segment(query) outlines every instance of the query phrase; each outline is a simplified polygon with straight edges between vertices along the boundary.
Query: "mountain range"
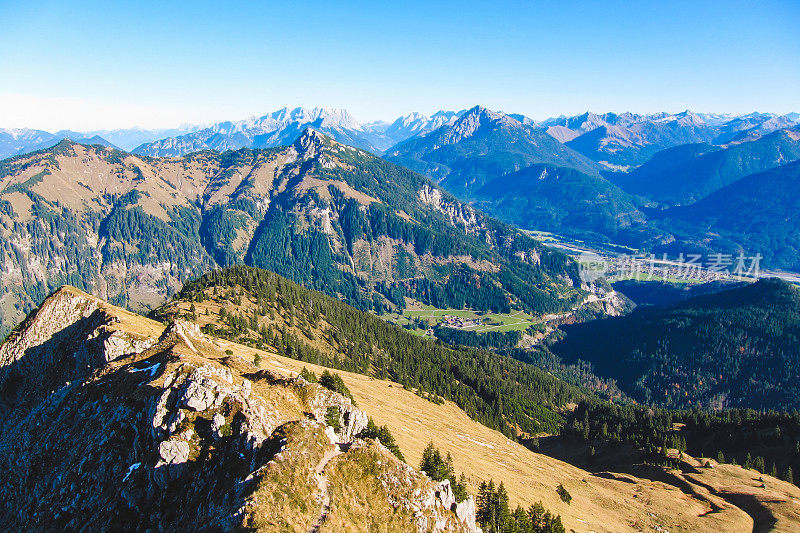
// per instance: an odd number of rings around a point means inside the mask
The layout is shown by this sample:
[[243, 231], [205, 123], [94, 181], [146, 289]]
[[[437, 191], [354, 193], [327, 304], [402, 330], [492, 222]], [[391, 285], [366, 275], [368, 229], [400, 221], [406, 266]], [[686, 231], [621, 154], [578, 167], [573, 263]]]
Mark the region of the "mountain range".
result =
[[487, 182], [495, 177], [515, 172], [536, 163], [546, 163], [574, 168], [589, 174], [598, 175], [599, 166], [582, 155], [565, 146], [539, 128], [523, 123], [508, 115], [477, 106], [462, 114], [452, 125], [443, 126], [424, 136], [412, 138], [392, 148], [385, 153], [385, 158], [428, 175], [435, 179], [446, 189], [463, 199], [471, 199], [474, 193]]
[[307, 285], [329, 292], [360, 308], [377, 310], [403, 308], [407, 297], [444, 307], [464, 307], [505, 312], [514, 307], [540, 313], [565, 311], [582, 304], [585, 297], [574, 261], [454, 198], [425, 177], [308, 129], [288, 146], [267, 149], [197, 152], [182, 158], [147, 158], [96, 145], [86, 146], [64, 140], [53, 148], [3, 161], [0, 165], [0, 225], [2, 232], [0, 260], [7, 275], [2, 278], [3, 327], [8, 328], [58, 286], [67, 282], [134, 309], [151, 308], [179, 288], [184, 280], [215, 267], [243, 263], [268, 268]]
[[[576, 262], [509, 224], [590, 240], [622, 240], [673, 252], [771, 250], [768, 262], [799, 268], [800, 136], [791, 116], [747, 115], [586, 116], [547, 126], [477, 106], [469, 110], [362, 125], [337, 110], [287, 110], [237, 123], [222, 123], [124, 152], [100, 137], [65, 140], [0, 162], [0, 336], [17, 325], [0, 345], [0, 469], [0, 512], [13, 529], [114, 528], [337, 531], [361, 527], [405, 531], [559, 531], [571, 530], [742, 531], [797, 528], [793, 471], [800, 467], [797, 381], [800, 297], [797, 288], [776, 280], [673, 291], [662, 303], [609, 319], [630, 304], [604, 282], [584, 283]], [[394, 326], [386, 318], [409, 310], [452, 317], [465, 310], [511, 343], [494, 343], [464, 326], [454, 335]], [[495, 315], [534, 317], [518, 331], [505, 331]], [[645, 289], [636, 298], [657, 302]]]
[[[770, 130], [791, 123], [794, 116], [753, 115], [739, 118], [733, 126], [728, 117], [686, 114], [679, 116], [657, 115], [648, 124], [659, 124], [673, 133], [695, 131], [692, 135], [668, 137], [664, 144], [696, 139], [700, 130], [709, 142], [691, 142], [656, 151], [645, 163], [627, 172], [611, 171], [582, 154], [572, 140], [563, 145], [526, 120], [476, 107], [462, 114], [452, 125], [443, 126], [424, 136], [402, 142], [383, 154], [386, 159], [427, 174], [449, 191], [499, 219], [525, 229], [550, 232], [595, 243], [617, 243], [645, 251], [677, 257], [682, 253], [762, 255], [764, 268], [796, 269], [800, 262], [795, 236], [798, 226], [790, 214], [794, 206], [789, 188], [794, 176], [789, 167], [784, 181], [770, 175], [777, 189], [768, 191], [757, 184], [762, 172], [788, 165], [800, 158], [800, 126]], [[550, 133], [566, 139], [582, 127], [597, 133], [600, 119], [631, 126], [644, 124], [639, 116], [586, 116], [571, 121], [566, 119]], [[742, 208], [733, 214], [719, 200], [703, 204], [703, 199], [728, 186], [727, 201]], [[714, 145], [721, 127], [746, 133], [723, 145]], [[764, 210], [747, 196], [763, 199]], [[696, 203], [696, 209], [677, 209]], [[648, 144], [648, 150], [655, 150], [659, 144]], [[704, 218], [699, 214], [706, 208], [710, 209]]]
[[601, 115], [587, 113], [573, 117], [562, 117], [546, 120], [540, 123], [548, 133], [571, 148], [609, 168], [627, 170], [643, 164], [659, 151], [676, 146], [694, 143], [711, 143], [717, 145], [727, 144], [735, 139], [759, 136], [800, 123], [800, 115], [793, 113], [781, 116], [765, 113], [754, 113], [742, 116], [720, 115], [693, 113], [689, 110], [676, 114], [660, 113], [648, 115], [606, 113]]
[[431, 116], [414, 113], [398, 118], [393, 123], [381, 122], [360, 124], [345, 110], [329, 108], [284, 108], [269, 114], [235, 122], [223, 122], [180, 136], [166, 138], [140, 146], [133, 151], [137, 154], [160, 157], [169, 156], [174, 157], [205, 149], [224, 150], [244, 148], [264, 148], [289, 144], [305, 129], [311, 127], [341, 143], [378, 153], [401, 141], [413, 136], [423, 135], [443, 125], [452, 123], [459, 113], [440, 111]]
[[131, 150], [143, 143], [150, 142], [166, 137], [185, 134], [200, 128], [198, 126], [186, 125], [171, 129], [151, 129], [137, 128], [89, 131], [85, 132], [79, 132], [68, 130], [62, 130], [52, 133], [40, 130], [26, 128], [10, 129], [0, 128], [0, 159], [51, 147], [65, 139], [84, 144], [98, 144], [127, 150]]
[[[134, 128], [78, 132], [65, 130], [52, 133], [28, 128], [0, 130], [0, 159], [48, 147], [65, 138], [81, 143], [98, 136], [97, 142], [152, 156], [181, 156], [195, 150], [212, 149], [264, 148], [289, 143], [306, 127], [313, 127], [341, 142], [382, 154], [403, 141], [429, 133], [442, 126], [450, 125], [466, 111], [438, 111], [429, 116], [415, 111], [393, 120], [359, 123], [345, 110], [330, 108], [305, 108], [281, 109], [265, 115], [237, 121], [224, 121], [209, 125], [184, 125], [170, 129], [154, 129]], [[526, 125], [542, 129], [559, 141], [608, 168], [624, 169], [644, 163], [654, 152], [685, 143], [709, 142], [717, 145], [746, 140], [800, 123], [800, 113], [778, 115], [767, 113], [754, 113], [738, 116], [685, 112], [675, 114], [663, 113], [647, 115], [586, 112], [572, 117], [560, 117], [537, 121], [520, 114], [510, 113], [510, 117]]]
[[[219, 125], [140, 147], [139, 152], [201, 151], [173, 160], [67, 143], [42, 152], [3, 161], [0, 165], [0, 203], [4, 228], [4, 263], [10, 269], [2, 290], [15, 294], [2, 300], [4, 331], [59, 284], [68, 281], [135, 308], [152, 306], [178, 287], [182, 281], [213, 266], [244, 262], [272, 269], [317, 288], [324, 286], [361, 308], [383, 309], [401, 306], [406, 296], [443, 305], [461, 304], [465, 280], [475, 271], [497, 289], [469, 302], [477, 308], [507, 309], [501, 294], [515, 294], [510, 302], [533, 309], [558, 308], [563, 304], [542, 304], [551, 296], [521, 288], [526, 272], [493, 272], [501, 262], [537, 261], [544, 249], [532, 242], [510, 253], [498, 245], [513, 230], [485, 217], [465, 201], [508, 223], [530, 230], [544, 230], [590, 241], [615, 242], [658, 253], [713, 252], [763, 254], [766, 268], [794, 268], [800, 263], [791, 216], [776, 219], [789, 195], [772, 195], [767, 211], [743, 201], [744, 219], [758, 221], [758, 230], [731, 223], [715, 228], [726, 217], [712, 212], [704, 219], [688, 210], [652, 209], [696, 201], [744, 178], [800, 158], [797, 126], [769, 132], [797, 117], [762, 114], [736, 118], [690, 114], [649, 116], [648, 121], [674, 131], [726, 127], [726, 135], [747, 134], [721, 147], [710, 142], [685, 144], [656, 152], [648, 162], [628, 173], [613, 172], [554, 138], [596, 131], [602, 121], [618, 126], [643, 127], [644, 118], [632, 115], [586, 115], [549, 124], [550, 135], [533, 121], [476, 107], [467, 111], [402, 117], [392, 124], [360, 125], [344, 111], [285, 109], [259, 119]], [[308, 138], [300, 141], [303, 125], [312, 122], [346, 142], [379, 151], [375, 145], [414, 135], [385, 151], [385, 159], [431, 176], [438, 184], [363, 151]], [[445, 257], [470, 257], [456, 277], [441, 277]], [[531, 276], [537, 283], [575, 268], [557, 260], [545, 277]], [[277, 147], [218, 151], [242, 145], [292, 145], [290, 152]], [[383, 220], [376, 207], [387, 205], [396, 218]], [[727, 194], [749, 194], [744, 186], [731, 188]], [[33, 135], [25, 138], [49, 144], [54, 139]], [[420, 233], [423, 227], [441, 235], [433, 239]], [[573, 307], [580, 298], [575, 293], [564, 306]], [[89, 138], [89, 144], [109, 145], [104, 139]], [[65, 261], [74, 266], [56, 277]], [[577, 286], [575, 273], [565, 274]], [[52, 232], [39, 230], [44, 221]], [[419, 276], [435, 284], [418, 283]], [[62, 245], [72, 252], [55, 252]]]

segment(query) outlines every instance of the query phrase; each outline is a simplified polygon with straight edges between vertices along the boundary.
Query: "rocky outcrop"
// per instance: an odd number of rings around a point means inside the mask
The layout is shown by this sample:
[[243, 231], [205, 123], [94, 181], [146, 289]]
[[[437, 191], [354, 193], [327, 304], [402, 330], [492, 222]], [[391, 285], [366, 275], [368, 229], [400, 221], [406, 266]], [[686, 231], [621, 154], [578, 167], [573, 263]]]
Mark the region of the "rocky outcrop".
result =
[[[99, 300], [69, 286], [56, 291], [14, 331], [0, 347], [0, 421], [10, 422], [12, 414], [24, 412], [24, 407], [43, 397], [86, 377], [109, 363], [124, 356], [140, 353], [156, 343], [154, 339], [132, 334], [119, 328], [119, 318], [109, 314], [107, 306]], [[29, 376], [35, 376], [35, 380], [28, 380]]]
[[474, 209], [467, 205], [452, 199], [446, 199], [441, 190], [426, 184], [420, 190], [418, 194], [421, 201], [425, 204], [433, 207], [447, 216], [452, 224], [458, 226], [463, 226], [468, 233], [476, 233], [480, 230], [484, 229], [484, 224], [478, 218]]
[[379, 478], [393, 505], [412, 515], [418, 532], [463, 531], [473, 533], [480, 531], [476, 524], [474, 499], [470, 496], [461, 503], [457, 503], [448, 479], [438, 483], [432, 481], [425, 475], [417, 472], [407, 464], [399, 462], [382, 446], [378, 444], [383, 456], [382, 461], [387, 461], [392, 465], [380, 474]]
[[[76, 530], [90, 524], [99, 529], [144, 529], [154, 531], [186, 529], [234, 530], [245, 526], [260, 530], [308, 528], [321, 514], [314, 506], [292, 504], [293, 497], [312, 502], [319, 486], [315, 480], [315, 468], [326, 456], [361, 467], [356, 451], [378, 448], [385, 457], [364, 470], [384, 472], [386, 480], [402, 470], [402, 480], [420, 489], [415, 493], [386, 483], [386, 502], [417, 518], [412, 530], [470, 531], [470, 508], [455, 503], [448, 485], [438, 487], [374, 442], [355, 437], [367, 426], [367, 416], [345, 397], [297, 376], [285, 376], [258, 369], [241, 357], [242, 347], [221, 351], [216, 340], [201, 333], [195, 324], [177, 321], [167, 326], [129, 314], [72, 288], [57, 292], [0, 348], [2, 373], [13, 367], [23, 383], [5, 405], [4, 424], [0, 429], [0, 515], [8, 530]], [[327, 425], [332, 407], [338, 412], [337, 430]], [[364, 506], [362, 501], [338, 502], [333, 511], [348, 505]], [[292, 498], [280, 497], [281, 491], [291, 491]], [[79, 360], [78, 368], [65, 362]]]
[[325, 421], [329, 407], [335, 407], [338, 412], [340, 429], [335, 432], [338, 443], [348, 443], [353, 441], [359, 433], [367, 427], [368, 419], [366, 414], [354, 406], [348, 398], [324, 388], [309, 384], [298, 377], [298, 384], [302, 387], [310, 387], [314, 389], [313, 394], [307, 401], [307, 405], [316, 420]]

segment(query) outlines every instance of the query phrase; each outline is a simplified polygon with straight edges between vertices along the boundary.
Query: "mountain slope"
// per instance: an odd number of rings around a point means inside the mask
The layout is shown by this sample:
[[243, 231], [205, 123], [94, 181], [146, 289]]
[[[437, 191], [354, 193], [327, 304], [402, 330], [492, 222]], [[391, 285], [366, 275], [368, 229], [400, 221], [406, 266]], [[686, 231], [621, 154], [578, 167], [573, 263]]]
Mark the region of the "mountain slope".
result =
[[726, 407], [791, 410], [800, 408], [800, 396], [795, 385], [800, 376], [800, 361], [797, 349], [800, 344], [800, 295], [795, 287], [778, 280], [764, 280], [746, 286], [690, 299], [667, 308], [641, 308], [626, 316], [562, 327], [567, 337], [553, 346], [553, 351], [569, 361], [582, 359], [592, 363], [598, 375], [616, 378], [620, 388], [641, 402], [672, 407], [690, 407], [698, 405], [717, 408]]
[[[642, 465], [637, 453], [613, 443], [608, 449], [626, 474], [607, 474], [618, 471], [599, 462], [592, 467], [597, 476], [523, 448], [486, 427], [497, 427], [512, 438], [531, 430], [532, 421], [544, 428], [552, 415], [547, 414], [553, 406], [591, 398], [542, 371], [510, 359], [462, 347], [444, 347], [419, 338], [323, 295], [304, 289], [273, 274], [241, 266], [211, 273], [190, 284], [171, 302], [153, 314], [160, 318], [197, 320], [203, 330], [252, 347], [242, 354], [275, 371], [324, 370], [312, 363], [354, 368], [364, 374], [396, 380], [391, 382], [349, 373], [340, 374], [363, 410], [378, 423], [388, 425], [406, 457], [414, 465], [429, 442], [453, 454], [456, 471], [465, 473], [473, 490], [488, 476], [505, 484], [512, 502], [528, 505], [539, 500], [561, 515], [567, 527], [609, 531], [635, 530], [639, 522], [677, 530], [753, 531], [753, 521], [741, 509], [704, 491], [701, 484], [710, 477], [734, 494], [748, 499], [751, 489], [739, 485], [731, 474], [748, 475], [733, 467], [720, 467], [719, 476], [706, 476], [692, 467], [700, 479], [665, 476], [661, 470]], [[796, 522], [790, 508], [760, 495], [746, 510], [755, 516], [769, 507], [786, 527]], [[571, 505], [561, 501], [555, 488], [562, 483], [574, 497]], [[656, 415], [659, 425], [671, 417], [662, 411]], [[796, 487], [786, 486], [777, 493], [799, 493]], [[582, 418], [566, 410], [562, 414], [574, 422]], [[234, 342], [221, 344], [236, 350]], [[293, 359], [280, 358], [277, 354], [290, 355]], [[609, 427], [622, 420], [610, 420]]]
[[377, 317], [351, 307], [335, 299], [307, 289], [268, 271], [244, 266], [238, 266], [211, 272], [187, 284], [170, 302], [151, 313], [156, 319], [167, 321], [178, 318], [195, 320], [208, 333], [237, 342], [289, 355], [300, 360], [391, 379], [405, 387], [452, 400], [477, 420], [508, 435], [556, 432], [562, 419], [559, 412], [567, 403], [587, 397], [581, 389], [563, 382], [535, 367], [479, 350], [449, 347], [414, 335]]
[[476, 203], [488, 213], [525, 229], [545, 231], [587, 238], [593, 234], [614, 237], [621, 231], [643, 222], [646, 218], [637, 208], [635, 199], [603, 178], [584, 174], [574, 169], [537, 164], [514, 173], [496, 178], [479, 189], [475, 194], [480, 200]]
[[776, 168], [742, 178], [718, 190], [690, 206], [673, 208], [663, 212], [659, 224], [673, 232], [679, 241], [674, 246], [694, 247], [702, 246], [719, 251], [735, 252], [742, 250], [749, 254], [761, 253], [766, 264], [774, 267], [795, 270], [800, 269], [800, 160]]
[[726, 144], [740, 142], [743, 140], [751, 140], [768, 134], [780, 129], [790, 128], [796, 126], [800, 120], [800, 116], [796, 113], [791, 113], [781, 116], [768, 113], [753, 113], [737, 117], [720, 126], [720, 134], [713, 140], [714, 144]]
[[544, 163], [575, 168], [592, 175], [597, 175], [597, 165], [583, 156], [566, 147], [538, 128], [523, 124], [512, 117], [477, 106], [461, 115], [451, 126], [444, 126], [422, 137], [410, 139], [387, 151], [386, 158], [433, 177], [446, 189], [459, 197], [468, 198], [488, 181], [496, 177], [516, 171], [535, 163]]
[[373, 440], [357, 437], [367, 425], [367, 416], [342, 395], [295, 376], [260, 370], [241, 355], [244, 348], [222, 348], [218, 340], [205, 336], [191, 324], [176, 322], [166, 326], [121, 310], [74, 289], [65, 288], [50, 297], [0, 348], [0, 379], [2, 394], [0, 417], [0, 463], [5, 474], [0, 482], [0, 505], [6, 528], [39, 531], [87, 527], [121, 530], [155, 529], [268, 531], [351, 528], [384, 526], [400, 531], [475, 531], [474, 504], [470, 498], [457, 506], [448, 483], [436, 483], [399, 460]]
[[444, 125], [451, 125], [463, 112], [439, 111], [430, 116], [415, 112], [399, 117], [393, 122], [377, 122], [362, 125], [368, 134], [371, 144], [380, 151], [384, 151], [405, 140], [426, 134]]
[[[77, 528], [89, 521], [101, 528], [134, 529], [142, 527], [188, 529], [308, 530], [317, 523], [322, 531], [388, 528], [392, 531], [474, 531], [475, 506], [468, 500], [456, 505], [447, 483], [436, 483], [401, 462], [375, 441], [355, 436], [368, 417], [389, 428], [410, 464], [417, 464], [428, 441], [452, 456], [456, 472], [465, 473], [471, 490], [488, 477], [505, 484], [512, 505], [543, 502], [570, 530], [608, 532], [651, 530], [751, 532], [766, 512], [777, 530], [797, 525], [790, 502], [800, 496], [798, 488], [764, 474], [762, 488], [751, 485], [753, 472], [725, 464], [703, 469], [702, 462], [684, 455], [684, 472], [664, 473], [658, 482], [627, 471], [591, 472], [529, 450], [476, 423], [450, 402], [433, 403], [391, 382], [348, 373], [339, 374], [359, 407], [343, 396], [296, 376], [305, 367], [318, 374], [326, 369], [203, 334], [188, 322], [158, 323], [116, 308], [74, 289], [65, 288], [54, 295], [0, 348], [0, 380], [5, 384], [10, 369], [18, 373], [15, 387], [2, 386], [4, 406], [0, 428], [0, 463], [7, 474], [0, 483], [0, 504], [7, 527], [40, 530]], [[572, 496], [568, 504], [559, 497], [559, 484]]]
[[[455, 471], [465, 474], [471, 492], [478, 494], [480, 481], [489, 474], [496, 484], [504, 483], [512, 508], [520, 504], [524, 509], [540, 501], [550, 512], [560, 516], [566, 530], [615, 533], [640, 531], [641, 523], [656, 530], [707, 532], [726, 531], [748, 533], [753, 530], [753, 520], [743, 510], [704, 490], [702, 484], [712, 483], [722, 492], [761, 499], [778, 518], [778, 526], [791, 527], [799, 523], [787, 499], [800, 494], [800, 489], [777, 480], [771, 481], [769, 493], [748, 486], [743, 480], [752, 478], [752, 472], [729, 465], [717, 465], [715, 470], [692, 469], [699, 473], [692, 479], [674, 480], [688, 494], [661, 480], [649, 480], [644, 473], [596, 473], [542, 453], [536, 453], [472, 420], [460, 409], [449, 401], [438, 406], [391, 382], [342, 371], [341, 376], [357, 402], [376, 423], [389, 428], [410, 464], [419, 464], [425, 447], [431, 442], [444, 453], [452, 454]], [[263, 366], [277, 372], [300, 372], [304, 368], [320, 374], [325, 368], [282, 357], [262, 354]], [[567, 503], [558, 496], [558, 484], [567, 488], [573, 500]], [[686, 457], [697, 467], [703, 464]]]
[[0, 261], [7, 275], [1, 281], [0, 307], [5, 330], [61, 283], [69, 283], [134, 309], [151, 309], [180, 287], [182, 282], [214, 267], [242, 263], [272, 269], [293, 279], [335, 295], [363, 309], [382, 310], [405, 305], [405, 296], [446, 307], [506, 310], [513, 306], [541, 313], [570, 309], [584, 300], [575, 263], [449, 196], [422, 176], [308, 130], [289, 147], [219, 153], [206, 150], [180, 159], [156, 159], [64, 142], [49, 150], [4, 161], [0, 166]]
[[[715, 150], [703, 145], [695, 145], [685, 148], [676, 148], [667, 154], [654, 156], [653, 160], [629, 173], [614, 176], [613, 181], [627, 192], [644, 196], [665, 204], [686, 204], [696, 201], [745, 176], [766, 170], [800, 159], [800, 128], [780, 130], [752, 141], [733, 145]], [[670, 160], [681, 149], [680, 156]]]

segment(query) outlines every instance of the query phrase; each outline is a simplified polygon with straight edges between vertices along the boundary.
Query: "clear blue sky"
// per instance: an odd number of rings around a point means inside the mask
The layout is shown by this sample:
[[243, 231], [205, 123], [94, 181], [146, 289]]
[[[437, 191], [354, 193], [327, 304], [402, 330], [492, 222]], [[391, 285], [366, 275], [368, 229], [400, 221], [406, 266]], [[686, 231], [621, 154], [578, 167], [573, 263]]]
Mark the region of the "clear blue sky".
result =
[[691, 110], [713, 112], [800, 111], [800, 0], [773, 1], [477, 2], [400, 1], [386, 2], [333, 1], [231, 2], [136, 1], [132, 2], [0, 1], [0, 126], [67, 127], [162, 126], [240, 118], [286, 106], [328, 106], [346, 108], [360, 121], [390, 119], [407, 112], [465, 108], [479, 103], [493, 109], [526, 114], [535, 118], [589, 111], [645, 112]]

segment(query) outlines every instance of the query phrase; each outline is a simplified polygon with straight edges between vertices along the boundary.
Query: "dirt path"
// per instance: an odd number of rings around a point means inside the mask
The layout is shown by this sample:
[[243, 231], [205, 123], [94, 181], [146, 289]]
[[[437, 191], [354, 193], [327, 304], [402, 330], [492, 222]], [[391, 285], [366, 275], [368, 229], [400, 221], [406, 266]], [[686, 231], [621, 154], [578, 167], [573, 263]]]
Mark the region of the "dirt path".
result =
[[316, 474], [318, 478], [318, 485], [321, 496], [321, 500], [322, 508], [319, 517], [314, 525], [309, 529], [310, 533], [317, 533], [327, 518], [330, 508], [330, 496], [327, 477], [325, 474], [325, 467], [335, 457], [344, 453], [339, 444], [325, 453], [315, 469]]

